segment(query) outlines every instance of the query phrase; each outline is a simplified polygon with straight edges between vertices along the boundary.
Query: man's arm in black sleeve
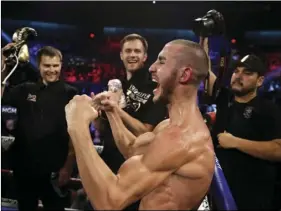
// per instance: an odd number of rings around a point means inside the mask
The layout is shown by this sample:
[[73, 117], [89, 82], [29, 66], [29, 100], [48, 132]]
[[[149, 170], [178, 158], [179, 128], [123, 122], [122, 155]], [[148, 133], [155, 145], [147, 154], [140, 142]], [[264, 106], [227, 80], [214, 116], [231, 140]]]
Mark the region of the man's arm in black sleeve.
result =
[[281, 162], [281, 112], [277, 106], [272, 103], [267, 106], [266, 109], [270, 116], [273, 123], [271, 132], [270, 137], [271, 135], [271, 140], [263, 141], [248, 140], [240, 138], [238, 138], [237, 146], [236, 148], [241, 151], [252, 156], [262, 159], [266, 160], [273, 161]]
[[26, 88], [26, 84], [24, 83], [23, 83], [11, 88], [7, 87], [4, 92], [2, 96], [2, 105], [6, 105], [18, 108], [20, 104], [20, 101], [22, 98]]
[[67, 84], [67, 90], [68, 102], [76, 95], [80, 94], [79, 93], [78, 89], [75, 87]]
[[165, 112], [166, 110], [164, 105], [163, 107], [158, 104], [157, 105], [152, 102], [152, 99], [149, 103], [150, 107], [149, 105], [146, 109], [146, 112], [143, 116], [143, 118], [139, 119], [134, 118], [124, 111], [124, 110], [120, 108], [119, 107], [118, 112], [123, 122], [129, 131], [130, 131], [136, 136], [138, 136], [146, 132], [152, 131], [157, 124], [162, 120], [163, 120], [167, 113]]

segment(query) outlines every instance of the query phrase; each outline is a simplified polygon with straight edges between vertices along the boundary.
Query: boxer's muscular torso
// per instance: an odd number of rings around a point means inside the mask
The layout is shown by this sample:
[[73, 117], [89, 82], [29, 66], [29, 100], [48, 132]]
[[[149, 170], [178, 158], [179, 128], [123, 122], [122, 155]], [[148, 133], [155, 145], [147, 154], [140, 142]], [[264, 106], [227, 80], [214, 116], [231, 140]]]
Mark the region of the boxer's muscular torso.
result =
[[[182, 142], [182, 146], [186, 146], [186, 153], [189, 153], [190, 157], [190, 161], [182, 165], [176, 172], [171, 175], [161, 184], [155, 189], [143, 197], [139, 209], [142, 210], [188, 210], [197, 206], [203, 198], [208, 190], [213, 175], [214, 165], [214, 154], [210, 136], [205, 134], [209, 134], [208, 130], [203, 122], [199, 121], [175, 131], [174, 127], [170, 125], [169, 120], [164, 120], [151, 132], [146, 133], [138, 137], [135, 143], [133, 156], [123, 164], [122, 170], [126, 170], [126, 165], [134, 165], [134, 159], [140, 159], [146, 152], [151, 150], [160, 154], [166, 151], [176, 143]], [[154, 139], [156, 135], [161, 135], [161, 133], [165, 133], [166, 140]], [[168, 133], [180, 133], [179, 136], [170, 137], [166, 135]], [[151, 162], [154, 162], [152, 158]]]

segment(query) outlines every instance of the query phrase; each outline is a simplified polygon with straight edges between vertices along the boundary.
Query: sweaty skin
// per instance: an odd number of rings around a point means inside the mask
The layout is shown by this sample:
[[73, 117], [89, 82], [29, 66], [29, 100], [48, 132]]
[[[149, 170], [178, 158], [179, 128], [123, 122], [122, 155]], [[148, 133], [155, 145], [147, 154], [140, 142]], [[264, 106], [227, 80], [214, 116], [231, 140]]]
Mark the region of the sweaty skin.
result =
[[[207, 193], [213, 174], [213, 159], [214, 155], [211, 140], [208, 136], [208, 131], [206, 128], [205, 124], [201, 124], [197, 121], [193, 121], [193, 124], [174, 126], [167, 121], [166, 124], [161, 126], [159, 129], [157, 128], [151, 133], [147, 133], [141, 136], [137, 140], [138, 144], [142, 149], [144, 156], [147, 151], [154, 150], [159, 154], [168, 150], [169, 147], [173, 148], [175, 143], [186, 149], [182, 150], [189, 154], [188, 157], [189, 162], [184, 164], [167, 178], [156, 188], [148, 194], [142, 198], [139, 210], [150, 210], [154, 209], [163, 210], [189, 210], [199, 205], [201, 200]], [[200, 116], [196, 113], [193, 117], [186, 118], [189, 123], [191, 118], [195, 120]], [[155, 136], [162, 136], [166, 137], [166, 140], [155, 139]], [[138, 154], [139, 149], [137, 147], [135, 153]], [[145, 141], [144, 145], [140, 144]]]
[[[181, 58], [178, 52], [189, 52], [196, 49], [195, 59], [199, 61], [193, 66], [197, 68], [193, 75], [203, 74], [201, 66], [200, 53], [205, 52], [189, 40], [183, 50], [183, 44], [167, 44], [161, 52], [158, 60], [151, 67], [153, 78], [157, 79], [159, 86], [154, 92], [154, 100], [162, 99], [168, 101], [169, 119], [162, 122], [151, 132], [143, 134], [132, 141], [132, 139], [124, 141], [126, 147], [122, 147], [122, 153], [129, 155], [124, 163], [120, 168], [117, 175], [112, 172], [100, 157], [93, 147], [88, 125], [98, 116], [98, 112], [92, 107], [92, 99], [87, 96], [76, 96], [66, 107], [66, 115], [69, 133], [72, 139], [76, 155], [79, 170], [83, 185], [90, 201], [96, 209], [121, 210], [136, 201], [141, 199], [139, 210], [190, 210], [198, 207], [208, 191], [213, 175], [215, 165], [213, 147], [209, 131], [204, 122], [196, 103], [197, 91], [197, 86], [189, 85], [191, 68], [185, 66], [190, 60], [177, 66]], [[118, 112], [114, 107], [106, 110], [113, 131], [118, 129]], [[202, 68], [207, 71], [208, 62]], [[130, 149], [130, 153], [125, 151]]]

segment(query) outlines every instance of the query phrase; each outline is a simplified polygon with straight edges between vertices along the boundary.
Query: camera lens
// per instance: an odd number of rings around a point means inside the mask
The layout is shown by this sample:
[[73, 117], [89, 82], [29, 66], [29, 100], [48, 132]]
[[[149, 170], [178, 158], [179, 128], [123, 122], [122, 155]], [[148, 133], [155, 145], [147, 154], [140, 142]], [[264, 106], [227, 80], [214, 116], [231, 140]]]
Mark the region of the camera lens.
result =
[[214, 20], [206, 17], [202, 17], [204, 18], [198, 18], [194, 20], [193, 25], [193, 29], [194, 33], [198, 36], [202, 36], [204, 37], [211, 36], [212, 34], [212, 32], [215, 26], [215, 24]]
[[209, 10], [206, 15], [202, 17], [198, 18], [193, 21], [193, 29], [194, 33], [198, 36], [208, 37], [209, 36], [223, 34], [224, 32], [224, 21], [223, 17], [220, 13], [215, 10]]

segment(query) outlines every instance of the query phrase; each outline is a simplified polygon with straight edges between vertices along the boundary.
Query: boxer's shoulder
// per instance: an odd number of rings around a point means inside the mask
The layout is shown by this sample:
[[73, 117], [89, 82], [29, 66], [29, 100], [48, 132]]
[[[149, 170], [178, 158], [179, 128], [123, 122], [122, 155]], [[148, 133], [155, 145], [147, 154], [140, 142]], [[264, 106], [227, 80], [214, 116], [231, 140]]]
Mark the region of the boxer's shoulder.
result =
[[153, 133], [157, 134], [158, 133], [164, 129], [169, 125], [170, 119], [166, 119], [162, 121], [154, 128]]
[[197, 179], [209, 178], [209, 176], [213, 174], [215, 161], [214, 160], [214, 152], [212, 143], [210, 135], [209, 135], [203, 131], [204, 132], [195, 132], [187, 134], [184, 134], [184, 136], [181, 140], [185, 143], [184, 145], [186, 149], [187, 153], [187, 159], [188, 161], [177, 170], [176, 174], [186, 178]]

